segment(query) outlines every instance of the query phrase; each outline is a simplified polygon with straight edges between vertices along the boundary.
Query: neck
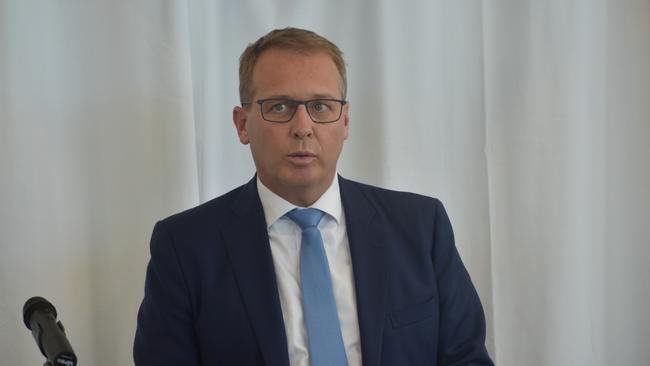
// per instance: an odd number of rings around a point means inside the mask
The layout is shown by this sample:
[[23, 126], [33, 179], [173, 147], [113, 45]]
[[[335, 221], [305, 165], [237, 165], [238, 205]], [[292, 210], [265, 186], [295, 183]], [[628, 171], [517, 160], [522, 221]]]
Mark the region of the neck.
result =
[[328, 184], [310, 185], [300, 186], [302, 185], [293, 185], [289, 186], [285, 185], [277, 185], [269, 184], [260, 177], [258, 176], [262, 184], [274, 193], [292, 204], [301, 207], [308, 207], [315, 203], [327, 190], [332, 184], [334, 177], [330, 180]]

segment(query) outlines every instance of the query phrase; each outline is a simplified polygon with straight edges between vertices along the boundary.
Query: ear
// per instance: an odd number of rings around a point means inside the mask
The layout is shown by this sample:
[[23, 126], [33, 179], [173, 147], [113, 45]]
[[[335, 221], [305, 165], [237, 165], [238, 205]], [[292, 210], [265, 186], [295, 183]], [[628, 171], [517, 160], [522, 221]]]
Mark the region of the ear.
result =
[[235, 106], [233, 110], [233, 120], [239, 139], [242, 144], [248, 144], [250, 142], [246, 124], [247, 120], [247, 112], [243, 108], [239, 106]]
[[344, 134], [344, 139], [347, 139], [349, 134], [349, 108], [350, 104], [348, 101], [343, 107], [343, 114]]

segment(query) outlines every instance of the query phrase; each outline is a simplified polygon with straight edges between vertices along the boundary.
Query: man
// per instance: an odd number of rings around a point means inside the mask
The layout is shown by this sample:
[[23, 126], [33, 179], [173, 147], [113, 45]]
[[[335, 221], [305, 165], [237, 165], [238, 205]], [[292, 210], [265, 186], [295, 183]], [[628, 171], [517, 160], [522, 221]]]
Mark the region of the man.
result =
[[250, 145], [257, 173], [250, 182], [218, 198], [157, 223], [152, 236], [144, 299], [140, 309], [133, 356], [137, 365], [412, 365], [492, 365], [485, 348], [485, 320], [479, 299], [456, 250], [449, 221], [440, 201], [423, 196], [390, 191], [349, 181], [337, 175], [336, 164], [349, 131], [349, 107], [346, 98], [346, 71], [340, 50], [333, 43], [309, 31], [290, 28], [270, 32], [246, 49], [240, 58], [240, 106], [234, 108], [233, 119], [241, 143]]

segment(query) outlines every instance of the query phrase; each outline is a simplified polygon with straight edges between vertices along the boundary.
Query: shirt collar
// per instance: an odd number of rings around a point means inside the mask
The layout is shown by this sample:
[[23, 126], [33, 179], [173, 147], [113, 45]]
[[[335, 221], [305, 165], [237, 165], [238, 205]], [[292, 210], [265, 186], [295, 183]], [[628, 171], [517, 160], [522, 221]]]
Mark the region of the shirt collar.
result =
[[[271, 227], [274, 223], [288, 212], [298, 207], [273, 192], [260, 181], [259, 177], [257, 177], [257, 189], [262, 204], [267, 225], [267, 229]], [[333, 181], [329, 187], [317, 201], [308, 208], [316, 208], [324, 212], [336, 220], [337, 224], [340, 223], [342, 212], [342, 204], [340, 196], [340, 191], [338, 179], [338, 174], [335, 174]]]

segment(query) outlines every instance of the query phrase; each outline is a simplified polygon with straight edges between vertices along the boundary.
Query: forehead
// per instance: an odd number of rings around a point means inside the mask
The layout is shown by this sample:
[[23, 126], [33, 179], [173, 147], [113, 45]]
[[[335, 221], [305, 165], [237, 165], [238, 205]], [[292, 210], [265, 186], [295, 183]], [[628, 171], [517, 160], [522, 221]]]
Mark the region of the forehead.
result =
[[264, 51], [259, 57], [253, 71], [253, 82], [256, 97], [265, 98], [283, 96], [299, 99], [306, 99], [318, 96], [328, 96], [334, 98], [341, 98], [342, 82], [337, 67], [329, 55], [324, 52], [318, 52], [311, 54], [306, 54], [276, 49], [270, 49]]

